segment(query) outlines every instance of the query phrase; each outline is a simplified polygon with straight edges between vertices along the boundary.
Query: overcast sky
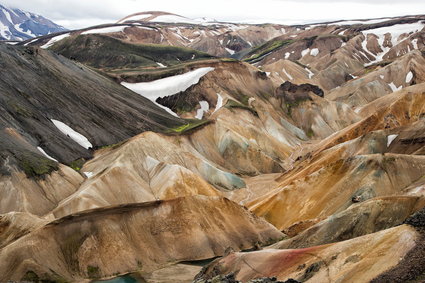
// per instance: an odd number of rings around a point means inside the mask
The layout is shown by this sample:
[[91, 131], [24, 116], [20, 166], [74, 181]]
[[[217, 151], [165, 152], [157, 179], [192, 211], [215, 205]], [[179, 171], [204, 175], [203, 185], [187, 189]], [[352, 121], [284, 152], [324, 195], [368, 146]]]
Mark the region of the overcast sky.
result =
[[145, 11], [167, 11], [191, 18], [202, 17], [208, 17], [223, 21], [252, 22], [275, 22], [291, 24], [343, 19], [357, 19], [404, 15], [425, 14], [425, 0], [344, 0], [340, 1], [332, 0], [301, 0], [297, 1], [275, 0], [24, 0], [0, 0], [0, 3], [10, 7], [14, 7], [40, 14], [69, 29], [86, 27], [98, 24], [115, 22], [121, 18], [133, 13]]

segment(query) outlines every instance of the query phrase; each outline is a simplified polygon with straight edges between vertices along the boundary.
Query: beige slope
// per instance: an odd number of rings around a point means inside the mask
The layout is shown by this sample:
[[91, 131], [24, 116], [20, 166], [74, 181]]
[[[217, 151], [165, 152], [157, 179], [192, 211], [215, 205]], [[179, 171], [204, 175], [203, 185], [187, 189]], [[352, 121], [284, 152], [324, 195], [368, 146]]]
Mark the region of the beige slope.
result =
[[[304, 140], [308, 139], [303, 131], [294, 126], [283, 109], [281, 100], [274, 95], [279, 83], [249, 64], [240, 62], [221, 62], [206, 62], [197, 64], [196, 67], [211, 67], [215, 69], [208, 73], [195, 85], [183, 92], [164, 98], [160, 103], [175, 111], [183, 118], [195, 118], [200, 106], [200, 101], [208, 102], [208, 110], [203, 114], [203, 118], [210, 118], [226, 128], [232, 127], [231, 131], [245, 136], [243, 127], [249, 127], [249, 131], [254, 131], [266, 135], [271, 139], [271, 143], [281, 142], [285, 144], [280, 147], [287, 147], [282, 150], [288, 152], [290, 148], [299, 144]], [[134, 74], [124, 79], [133, 82], [141, 79], [138, 75]], [[194, 108], [187, 112], [181, 111], [183, 103], [189, 104], [189, 108]], [[257, 125], [263, 125], [263, 129]]]
[[[215, 123], [208, 125], [194, 133], [186, 136], [166, 136], [150, 132], [146, 132], [131, 139], [118, 147], [98, 151], [94, 159], [86, 163], [81, 171], [91, 175], [74, 194], [62, 201], [53, 213], [57, 217], [92, 208], [134, 202], [140, 202], [200, 194], [214, 196], [221, 194], [220, 190], [229, 191], [245, 187], [245, 182], [235, 174], [256, 175], [262, 173], [282, 172], [284, 170], [281, 163], [288, 155], [290, 148], [282, 144], [269, 133], [259, 130], [253, 115], [247, 111], [236, 114], [224, 108]], [[237, 116], [239, 123], [231, 123]]]
[[265, 65], [261, 66], [261, 70], [270, 73], [269, 76], [276, 81], [281, 84], [285, 81], [289, 81], [295, 84], [299, 84], [308, 82], [309, 83], [315, 83], [309, 77], [313, 78], [314, 75], [309, 75], [310, 73], [304, 68], [300, 65], [293, 62], [293, 61], [272, 57], [276, 59]]
[[[419, 51], [413, 51], [383, 68], [378, 68], [368, 73], [360, 78], [355, 79], [348, 82], [339, 88], [333, 90], [326, 95], [327, 99], [345, 102], [351, 106], [360, 107], [378, 98], [396, 91], [389, 85], [393, 84], [393, 88], [404, 88], [414, 84], [418, 84], [424, 82], [425, 78], [425, 59]], [[412, 78], [407, 82], [409, 72], [412, 72]]]
[[48, 221], [40, 218], [28, 213], [24, 212], [8, 212], [10, 213], [0, 215], [0, 249], [6, 246], [12, 242], [42, 226], [47, 225]]
[[284, 249], [295, 248], [303, 248], [315, 246], [347, 240], [393, 227], [402, 224], [409, 216], [425, 207], [425, 198], [418, 196], [395, 195], [395, 196], [375, 198], [362, 202], [351, 205], [349, 208], [339, 213], [335, 214], [316, 224], [292, 238], [280, 242], [272, 246], [274, 248]]
[[0, 176], [0, 195], [2, 196], [0, 202], [0, 213], [5, 213], [15, 211], [28, 212], [37, 215], [43, 215], [55, 208], [60, 201], [72, 194], [76, 191], [84, 179], [81, 175], [69, 167], [63, 165], [59, 165], [59, 170], [53, 172], [43, 178], [28, 178], [23, 171], [16, 170], [12, 170], [11, 175], [4, 175]]
[[353, 198], [364, 200], [377, 196], [387, 196], [397, 194], [403, 189], [419, 179], [425, 170], [425, 159], [421, 156], [413, 156], [388, 154], [384, 156], [377, 154], [375, 155], [359, 155], [352, 158], [344, 159], [328, 164], [323, 164], [321, 169], [307, 175], [301, 175], [290, 183], [286, 185], [282, 185], [272, 192], [249, 203], [246, 205], [257, 215], [261, 216], [281, 230], [289, 227], [298, 222], [313, 219], [324, 218], [350, 207]]
[[359, 121], [360, 119], [359, 115], [352, 110], [347, 104], [339, 102], [330, 101], [315, 95], [311, 94], [310, 97], [312, 99], [303, 101], [296, 105], [287, 107], [291, 114], [291, 117], [295, 124], [295, 125], [304, 130], [310, 138], [323, 139], [340, 130], [350, 125]]
[[139, 204], [132, 204], [89, 211], [59, 219], [22, 237], [1, 250], [0, 257], [4, 264], [0, 265], [0, 281], [19, 280], [29, 271], [33, 271], [43, 279], [75, 281], [91, 277], [103, 277], [137, 270], [152, 271], [166, 264], [182, 261], [206, 259], [222, 255], [229, 246], [235, 250], [251, 248], [257, 243], [263, 243], [281, 238], [282, 234], [265, 221], [253, 215], [245, 209], [226, 199], [217, 197], [196, 196], [171, 200]]
[[[258, 70], [246, 64], [240, 63], [219, 63], [213, 65], [215, 69], [203, 77], [201, 81], [187, 92], [179, 94], [189, 99], [195, 98], [210, 101], [210, 110], [204, 115], [214, 121], [190, 134], [178, 136], [169, 136], [147, 132], [133, 138], [121, 145], [98, 151], [95, 158], [87, 163], [82, 170], [90, 176], [73, 195], [63, 200], [54, 212], [54, 216], [61, 216], [90, 208], [134, 202], [140, 202], [191, 195], [218, 195], [217, 188], [226, 191], [242, 188], [246, 186], [241, 176], [252, 176], [268, 173], [284, 172], [286, 165], [285, 161], [294, 146], [300, 144], [306, 137], [304, 132], [286, 120], [278, 99], [273, 97], [273, 86], [268, 79], [258, 78]], [[213, 105], [218, 103], [218, 92], [224, 105], [219, 109]], [[202, 99], [196, 96], [202, 92]]]
[[318, 152], [344, 142], [354, 139], [367, 133], [375, 130], [396, 128], [405, 125], [418, 121], [422, 117], [425, 112], [423, 100], [425, 99], [424, 90], [425, 84], [421, 83], [404, 89], [376, 100], [363, 107], [358, 115], [365, 117], [360, 121], [349, 126], [321, 141], [315, 145], [315, 151]]
[[227, 192], [223, 192], [224, 195], [231, 200], [241, 205], [245, 205], [246, 203], [263, 195], [269, 192], [275, 188], [279, 184], [278, 179], [282, 174], [280, 173], [276, 173], [272, 174], [262, 174], [257, 176], [251, 177], [245, 177], [244, 179], [246, 186], [240, 189]]
[[219, 270], [221, 274], [235, 273], [238, 280], [245, 282], [251, 279], [276, 276], [278, 280], [286, 280], [291, 278], [305, 282], [368, 282], [380, 274], [397, 265], [400, 261], [411, 249], [415, 248], [416, 242], [420, 237], [413, 227], [403, 225], [398, 227], [337, 243], [301, 249], [291, 249], [287, 250], [269, 249], [246, 253], [234, 253], [216, 261], [210, 265], [203, 276], [204, 278], [213, 277], [215, 270]]
[[[344, 129], [317, 143], [300, 150], [292, 159], [296, 161], [292, 170], [284, 174], [279, 180], [280, 184], [267, 194], [249, 203], [248, 207], [274, 224], [280, 229], [288, 228], [297, 222], [323, 218], [348, 207], [351, 203], [351, 198], [359, 195], [368, 198], [395, 194], [419, 179], [423, 171], [422, 164], [416, 170], [411, 166], [417, 166], [415, 162], [424, 163], [421, 156], [398, 155], [390, 154], [380, 155], [389, 151], [387, 144], [389, 134], [397, 134], [397, 128], [401, 125], [407, 125], [418, 120], [422, 112], [422, 94], [418, 93], [423, 85], [418, 85], [408, 88], [400, 93], [384, 97], [370, 104], [371, 114], [367, 118]], [[388, 127], [388, 131], [365, 134], [376, 129], [383, 129]], [[294, 210], [294, 204], [300, 207]], [[416, 171], [415, 175], [409, 175]]]
[[[392, 131], [391, 132], [393, 139], [388, 148], [390, 152], [407, 154], [424, 155], [425, 150], [424, 145], [425, 125], [425, 121], [422, 119], [405, 127], [401, 127]], [[389, 142], [387, 139], [387, 144]]]
[[118, 147], [99, 151], [93, 160], [89, 161], [82, 169], [83, 172], [89, 172], [93, 175], [83, 183], [78, 191], [60, 203], [52, 213], [57, 217], [96, 207], [99, 207], [136, 202], [144, 202], [148, 201], [201, 194], [202, 195], [216, 196], [220, 193], [200, 176], [202, 176], [207, 180], [220, 179], [222, 184], [232, 186], [230, 179], [234, 178], [237, 186], [240, 182], [243, 186], [243, 181], [237, 177], [211, 166], [206, 170], [207, 165], [204, 160], [187, 151], [179, 145], [179, 140], [173, 137], [169, 137], [151, 132], [146, 132], [131, 139]]

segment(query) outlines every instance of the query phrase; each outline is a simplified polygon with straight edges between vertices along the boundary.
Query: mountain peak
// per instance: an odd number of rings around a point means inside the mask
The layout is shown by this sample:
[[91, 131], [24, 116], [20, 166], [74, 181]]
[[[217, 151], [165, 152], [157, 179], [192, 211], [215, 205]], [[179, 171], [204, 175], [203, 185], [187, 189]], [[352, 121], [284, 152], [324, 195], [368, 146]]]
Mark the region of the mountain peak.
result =
[[66, 30], [65, 28], [56, 24], [40, 15], [32, 13], [15, 8], [11, 8], [0, 4], [0, 40], [7, 40], [18, 41], [25, 40], [39, 36], [62, 31]]

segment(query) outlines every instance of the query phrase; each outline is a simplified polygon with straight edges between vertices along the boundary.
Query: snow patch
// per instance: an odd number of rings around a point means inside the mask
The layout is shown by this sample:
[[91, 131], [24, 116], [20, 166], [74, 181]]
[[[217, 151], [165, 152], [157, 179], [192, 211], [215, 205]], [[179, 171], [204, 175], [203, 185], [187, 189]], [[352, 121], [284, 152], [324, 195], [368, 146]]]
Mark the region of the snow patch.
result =
[[414, 49], [419, 49], [418, 46], [418, 39], [413, 39], [411, 42], [413, 46]]
[[45, 44], [40, 47], [40, 48], [45, 49], [49, 48], [50, 47], [56, 43], [57, 42], [65, 38], [70, 36], [70, 34], [68, 33], [60, 35], [59, 35], [52, 38]]
[[8, 39], [10, 39], [12, 34], [11, 33], [8, 26], [4, 25], [0, 20], [0, 34], [3, 38]]
[[402, 89], [402, 85], [398, 86], [400, 87], [395, 87], [397, 86], [393, 83], [395, 82], [392, 82], [388, 84], [392, 91], [395, 92]]
[[408, 83], [413, 79], [413, 74], [410, 70], [409, 73], [406, 75], [405, 82]]
[[51, 119], [51, 120], [54, 124], [61, 132], [69, 137], [74, 141], [83, 147], [87, 149], [88, 149], [93, 147], [86, 137], [79, 133], [74, 130], [63, 122], [57, 120]]
[[199, 103], [201, 107], [201, 108], [197, 110], [197, 115], [196, 113], [195, 118], [200, 119], [202, 119], [205, 112], [207, 112], [209, 109], [209, 105], [207, 101], [200, 101]]
[[41, 147], [37, 147], [37, 148], [44, 156], [53, 161], [58, 162], [58, 160], [57, 160], [46, 153]]
[[201, 78], [209, 72], [215, 69], [211, 67], [204, 67], [179, 75], [169, 77], [149, 82], [133, 83], [122, 82], [121, 84], [125, 87], [147, 98], [174, 116], [178, 117], [179, 116], [168, 108], [156, 102], [156, 99], [160, 97], [164, 97], [176, 94], [187, 89], [191, 86], [197, 84]]
[[163, 64], [159, 62], [156, 62], [157, 65], [161, 68], [166, 68], [168, 67]]
[[311, 48], [310, 55], [313, 56], [317, 56], [319, 53], [319, 49], [317, 48], [313, 48], [312, 50]]
[[303, 57], [309, 53], [310, 51], [310, 49], [308, 48], [306, 49], [301, 52], [301, 56]]
[[310, 80], [314, 75], [314, 74], [310, 69], [306, 68], [304, 69], [308, 72], [308, 76]]
[[289, 58], [291, 53], [290, 52], [286, 52], [285, 55], [285, 57], [283, 58], [288, 59]]
[[389, 135], [387, 138], [387, 147], [389, 147], [392, 142], [396, 139], [398, 135], [392, 134], [394, 135]]
[[289, 79], [289, 80], [293, 80], [293, 77], [288, 73], [287, 72], [284, 67], [283, 69], [282, 67], [282, 70], [284, 73]]
[[421, 30], [424, 28], [425, 24], [419, 21], [415, 23], [405, 24], [398, 24], [386, 27], [384, 27], [373, 29], [362, 31], [363, 34], [369, 34], [371, 33], [376, 35], [381, 38], [382, 37], [384, 37], [386, 33], [390, 33], [392, 37], [391, 42], [392, 40], [392, 45], [394, 46], [398, 43], [398, 39], [401, 35], [405, 33], [409, 34], [411, 32], [416, 32]]
[[90, 178], [95, 175], [94, 174], [93, 172], [83, 172], [86, 176], [88, 178]]
[[364, 20], [353, 20], [343, 21], [335, 23], [333, 24], [338, 25], [347, 25], [364, 24], [370, 24], [379, 23], [388, 20], [392, 19], [390, 18], [382, 18], [384, 19], [380, 19]]
[[235, 51], [228, 48], [225, 48], [227, 52], [231, 55], [235, 54]]
[[399, 24], [390, 26], [373, 29], [362, 31], [365, 37], [369, 34], [375, 34], [378, 38], [378, 42], [383, 52], [377, 54], [376, 59], [364, 65], [364, 66], [368, 66], [381, 61], [386, 53], [392, 48], [388, 47], [384, 47], [383, 45], [385, 37], [385, 34], [391, 34], [391, 43], [394, 48], [400, 41], [399, 39], [402, 34], [408, 34], [412, 32], [416, 32], [421, 30], [424, 28], [425, 24], [419, 21], [415, 23], [405, 24]]
[[400, 41], [399, 39], [402, 34], [419, 31], [423, 29], [425, 25], [424, 23], [417, 21], [419, 22], [408, 24], [400, 24], [387, 27], [384, 27], [373, 29], [362, 31], [365, 37], [369, 34], [375, 34], [378, 38], [378, 42], [383, 52], [376, 55], [376, 59], [364, 65], [366, 67], [378, 62], [382, 61], [382, 59], [387, 52], [392, 48], [383, 46], [384, 40], [387, 33], [391, 34], [391, 41], [392, 47], [396, 46]]
[[223, 100], [222, 96], [218, 93], [217, 94], [217, 103], [215, 109], [213, 113], [214, 113], [220, 109], [223, 105]]
[[13, 24], [13, 22], [11, 18], [10, 14], [7, 10], [3, 9], [2, 9], [4, 14], [9, 22]]
[[28, 36], [32, 37], [36, 37], [35, 33], [34, 35], [30, 30], [24, 31], [20, 26], [23, 24], [15, 24], [14, 26], [17, 31], [18, 29], [18, 31], [28, 35]]
[[36, 38], [24, 44], [24, 46], [26, 46], [38, 40], [38, 38]]
[[357, 107], [354, 111], [355, 113], [359, 113], [361, 111], [362, 107]]
[[82, 35], [89, 34], [97, 34], [108, 33], [123, 32], [125, 28], [130, 27], [128, 26], [114, 26], [112, 27], [108, 27], [96, 29], [88, 30], [81, 33]]
[[384, 79], [385, 76], [384, 75], [380, 75], [380, 78], [383, 79]]

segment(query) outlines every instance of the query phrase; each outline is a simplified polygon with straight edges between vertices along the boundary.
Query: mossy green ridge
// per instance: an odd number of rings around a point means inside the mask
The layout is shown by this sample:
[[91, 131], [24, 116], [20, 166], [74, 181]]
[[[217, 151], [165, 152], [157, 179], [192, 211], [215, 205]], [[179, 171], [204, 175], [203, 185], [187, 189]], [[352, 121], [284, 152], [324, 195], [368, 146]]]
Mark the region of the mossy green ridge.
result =
[[57, 43], [50, 49], [66, 57], [83, 63], [95, 68], [104, 69], [126, 69], [140, 67], [158, 67], [157, 62], [167, 66], [176, 65], [186, 61], [206, 59], [213, 58], [213, 56], [203, 52], [187, 48], [152, 44], [134, 44], [126, 42], [104, 35], [91, 34], [85, 35], [72, 36]]
[[178, 127], [172, 128], [170, 128], [167, 132], [167, 133], [172, 134], [179, 134], [177, 135], [186, 134], [192, 132], [195, 130], [197, 130], [201, 127], [211, 123], [213, 121], [209, 120], [206, 120], [188, 119], [186, 124], [183, 125]]
[[269, 53], [285, 46], [290, 44], [294, 42], [294, 40], [287, 39], [285, 40], [277, 39], [279, 40], [272, 40], [265, 43], [255, 48], [246, 55], [244, 61], [251, 63], [254, 63], [258, 61], [264, 56]]

